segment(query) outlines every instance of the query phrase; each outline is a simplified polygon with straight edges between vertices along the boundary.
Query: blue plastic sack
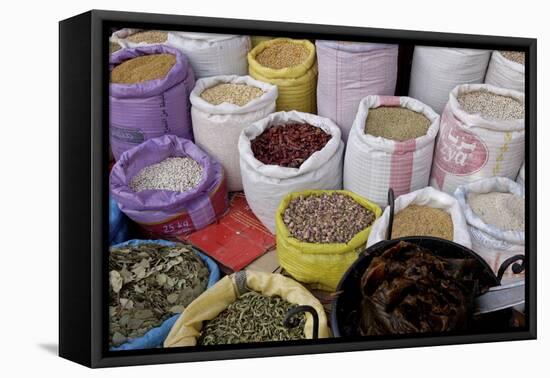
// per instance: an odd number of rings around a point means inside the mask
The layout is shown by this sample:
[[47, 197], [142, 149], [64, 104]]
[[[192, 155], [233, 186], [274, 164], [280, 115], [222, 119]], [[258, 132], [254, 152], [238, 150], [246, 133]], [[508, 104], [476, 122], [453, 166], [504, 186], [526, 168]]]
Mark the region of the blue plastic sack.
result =
[[[180, 314], [176, 314], [166, 320], [158, 327], [150, 329], [147, 333], [142, 336], [110, 349], [112, 351], [130, 350], [156, 348], [161, 347], [163, 343], [175, 322], [179, 318]], [[209, 257], [197, 251], [195, 251], [207, 266], [210, 272], [207, 288], [209, 288], [215, 284], [220, 278], [220, 271], [218, 265]], [[132, 245], [151, 244], [151, 243], [166, 246], [175, 246], [177, 243], [164, 240], [139, 240], [135, 239], [112, 246], [115, 248], [123, 247]]]
[[128, 236], [128, 221], [126, 216], [120, 210], [116, 201], [109, 196], [109, 245], [117, 244], [127, 240]]

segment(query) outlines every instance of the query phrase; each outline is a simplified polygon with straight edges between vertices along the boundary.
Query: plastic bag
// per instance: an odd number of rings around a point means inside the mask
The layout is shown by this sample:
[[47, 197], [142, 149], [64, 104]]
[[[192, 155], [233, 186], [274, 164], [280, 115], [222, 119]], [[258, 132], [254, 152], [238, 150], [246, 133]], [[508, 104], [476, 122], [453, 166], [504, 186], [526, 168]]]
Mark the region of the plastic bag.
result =
[[525, 92], [525, 66], [507, 59], [498, 51], [493, 51], [492, 54], [487, 71], [485, 79], [485, 83], [504, 88], [511, 89], [522, 92]]
[[109, 195], [109, 245], [121, 243], [127, 239], [128, 231], [128, 225], [126, 216], [121, 212], [119, 208], [117, 203]]
[[[278, 296], [293, 304], [313, 306], [319, 317], [319, 338], [325, 338], [330, 337], [330, 331], [327, 324], [327, 320], [323, 306], [308, 290], [295, 281], [282, 275], [248, 270], [239, 272], [223, 278], [215, 285], [193, 301], [184, 311], [172, 328], [164, 343], [165, 347], [195, 346], [200, 335], [203, 322], [213, 319], [224, 310], [241, 295], [248, 291], [252, 290], [267, 296]], [[313, 327], [313, 320], [311, 315], [307, 312], [304, 330], [306, 338], [312, 339]]]
[[525, 162], [524, 162], [520, 170], [516, 179], [516, 182], [521, 185], [525, 187]]
[[363, 251], [370, 234], [372, 225], [357, 233], [348, 243], [313, 243], [303, 242], [291, 236], [283, 220], [284, 211], [292, 199], [302, 196], [341, 193], [349, 196], [362, 206], [372, 211], [377, 219], [382, 213], [381, 209], [375, 204], [351, 192], [343, 190], [334, 191], [326, 190], [308, 190], [301, 192], [295, 192], [288, 195], [282, 200], [277, 211], [276, 220], [276, 229], [277, 253], [280, 264], [287, 272], [300, 282], [311, 284], [312, 287], [329, 291], [335, 291], [340, 279], [346, 271], [357, 258], [360, 252]]
[[[192, 104], [191, 112], [195, 143], [211, 156], [219, 161], [223, 166], [226, 174], [229, 191], [239, 191], [243, 189], [239, 162], [239, 155], [237, 147], [238, 141], [241, 131], [252, 123], [261, 119], [274, 112], [278, 92], [276, 86], [255, 80], [248, 76], [216, 76], [198, 80], [190, 96], [190, 100]], [[266, 93], [243, 106], [227, 103], [214, 105], [200, 98], [202, 91], [222, 83], [247, 84], [261, 89]]]

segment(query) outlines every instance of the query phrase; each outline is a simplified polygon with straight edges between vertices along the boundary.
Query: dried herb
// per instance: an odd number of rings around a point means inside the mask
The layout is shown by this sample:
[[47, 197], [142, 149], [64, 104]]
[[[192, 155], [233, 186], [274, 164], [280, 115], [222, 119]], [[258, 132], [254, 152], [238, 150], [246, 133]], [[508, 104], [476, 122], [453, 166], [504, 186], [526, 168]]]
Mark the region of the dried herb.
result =
[[208, 345], [231, 344], [274, 341], [296, 340], [305, 338], [304, 330], [305, 320], [304, 314], [294, 316], [299, 322], [296, 327], [288, 328], [283, 325], [283, 320], [288, 311], [296, 306], [277, 296], [268, 297], [255, 292], [249, 292], [242, 295], [215, 318], [205, 323], [198, 341], [198, 345]]
[[110, 318], [110, 335], [109, 340], [110, 346], [116, 346], [143, 335], [149, 330], [160, 325], [165, 320], [174, 314], [179, 313], [206, 289], [210, 272], [198, 255], [187, 244], [178, 244], [174, 246], [163, 246], [156, 244], [142, 244], [110, 249], [109, 260], [110, 302], [109, 312]]

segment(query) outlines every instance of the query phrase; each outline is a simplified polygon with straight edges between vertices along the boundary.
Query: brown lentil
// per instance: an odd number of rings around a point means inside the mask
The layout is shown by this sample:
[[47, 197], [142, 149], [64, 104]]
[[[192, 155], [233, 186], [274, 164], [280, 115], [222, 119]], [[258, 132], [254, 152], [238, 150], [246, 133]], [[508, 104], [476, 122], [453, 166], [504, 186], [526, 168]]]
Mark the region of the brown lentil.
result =
[[138, 57], [125, 61], [114, 68], [111, 73], [111, 83], [128, 84], [135, 84], [150, 80], [160, 79], [164, 78], [175, 64], [176, 62], [176, 57], [171, 54], [152, 54]]
[[141, 31], [127, 37], [126, 40], [133, 43], [139, 43], [143, 42], [153, 44], [163, 43], [167, 41], [168, 36], [167, 32], [159, 31]]
[[452, 218], [448, 213], [440, 209], [424, 206], [412, 204], [395, 214], [391, 238], [397, 238], [407, 236], [429, 236], [442, 238], [448, 240], [452, 240], [454, 235]]
[[347, 243], [358, 233], [371, 225], [375, 217], [373, 212], [359, 204], [350, 196], [340, 193], [324, 194], [318, 195], [300, 196], [291, 200], [283, 213], [283, 220], [289, 230], [291, 236], [302, 241], [312, 243]]
[[430, 120], [424, 115], [406, 108], [398, 107], [386, 107], [382, 106], [377, 108], [369, 109], [365, 126], [365, 133], [375, 136], [398, 141], [404, 141], [417, 138], [426, 134], [431, 124]]
[[512, 51], [500, 51], [500, 52], [504, 57], [504, 58], [522, 65], [526, 64], [525, 63], [525, 54], [524, 52]]
[[287, 123], [285, 124], [275, 125], [267, 129], [251, 142], [251, 148], [255, 158], [265, 164], [277, 165], [284, 167], [299, 168], [304, 161], [310, 157], [313, 153], [322, 149], [332, 137], [320, 128], [311, 125], [307, 123]]
[[485, 90], [479, 90], [460, 94], [458, 95], [458, 101], [461, 108], [468, 113], [473, 114], [479, 114], [484, 118], [492, 120], [499, 120], [504, 121], [522, 119], [524, 116], [524, 104], [517, 100], [511, 97], [499, 95]]
[[246, 84], [236, 84], [225, 83], [216, 85], [205, 90], [199, 96], [206, 101], [214, 105], [218, 105], [225, 102], [240, 106], [244, 106], [251, 101], [263, 95], [265, 93], [262, 89]]
[[289, 42], [279, 42], [273, 44], [262, 51], [256, 56], [256, 61], [263, 66], [273, 69], [280, 69], [297, 66], [305, 61], [309, 55], [309, 51], [307, 48], [300, 44]]

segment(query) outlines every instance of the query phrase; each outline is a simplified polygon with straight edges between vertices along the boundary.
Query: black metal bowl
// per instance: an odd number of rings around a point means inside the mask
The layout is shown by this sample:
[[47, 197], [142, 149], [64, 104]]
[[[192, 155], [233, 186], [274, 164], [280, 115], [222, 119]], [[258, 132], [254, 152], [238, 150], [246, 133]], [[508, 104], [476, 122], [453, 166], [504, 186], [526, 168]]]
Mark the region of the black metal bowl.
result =
[[[505, 261], [499, 270], [499, 276], [495, 275], [491, 268], [481, 257], [471, 250], [454, 242], [434, 237], [420, 237], [405, 237], [382, 241], [368, 248], [359, 257], [343, 276], [338, 285], [335, 298], [332, 303], [331, 322], [332, 333], [336, 337], [353, 337], [358, 336], [357, 332], [359, 322], [361, 298], [360, 281], [362, 276], [367, 269], [374, 257], [378, 256], [391, 247], [402, 241], [409, 242], [428, 249], [438, 256], [448, 258], [473, 258], [481, 267], [480, 285], [486, 285], [490, 287], [500, 285], [500, 280], [505, 269], [516, 261]], [[511, 309], [501, 311], [476, 320], [477, 328], [485, 330], [489, 327], [494, 330], [507, 327], [511, 316]]]

